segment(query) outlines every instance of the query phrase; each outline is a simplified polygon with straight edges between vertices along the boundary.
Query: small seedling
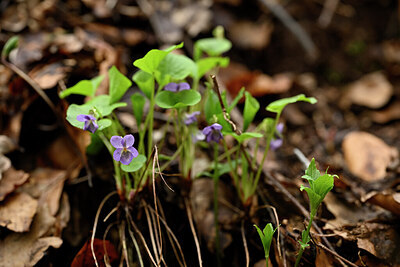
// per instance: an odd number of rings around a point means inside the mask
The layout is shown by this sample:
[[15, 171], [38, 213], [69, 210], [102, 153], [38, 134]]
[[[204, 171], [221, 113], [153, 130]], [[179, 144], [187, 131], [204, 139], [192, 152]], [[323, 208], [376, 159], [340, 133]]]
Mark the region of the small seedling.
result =
[[262, 231], [261, 230], [258, 226], [254, 224], [254, 228], [255, 226], [262, 242], [265, 254], [266, 264], [267, 267], [268, 267], [269, 255], [270, 248], [273, 236], [275, 232], [278, 229], [279, 225], [277, 228], [273, 229], [273, 227], [271, 223], [268, 223]]
[[329, 191], [333, 188], [334, 184], [334, 178], [339, 176], [326, 173], [321, 175], [319, 170], [316, 168], [315, 159], [313, 158], [309, 165], [302, 178], [308, 180], [310, 187], [306, 187], [302, 185], [300, 188], [301, 191], [305, 190], [308, 195], [310, 203], [310, 219], [307, 227], [302, 233], [302, 238], [299, 242], [300, 244], [300, 248], [299, 253], [296, 260], [295, 267], [299, 265], [302, 255], [305, 249], [309, 246], [310, 236], [309, 235], [313, 219], [317, 212], [319, 206]]

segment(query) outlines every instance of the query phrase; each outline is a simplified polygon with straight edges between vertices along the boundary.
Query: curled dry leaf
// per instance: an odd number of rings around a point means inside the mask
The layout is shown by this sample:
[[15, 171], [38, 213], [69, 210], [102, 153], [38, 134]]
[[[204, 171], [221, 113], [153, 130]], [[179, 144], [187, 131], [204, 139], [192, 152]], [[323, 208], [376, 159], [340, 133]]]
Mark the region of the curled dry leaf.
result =
[[389, 122], [393, 120], [397, 120], [400, 119], [400, 101], [397, 101], [393, 103], [388, 107], [383, 110], [375, 111], [374, 111], [370, 113], [372, 120], [377, 123], [384, 124]]
[[368, 182], [378, 181], [386, 177], [386, 168], [391, 165], [392, 162], [398, 159], [398, 153], [397, 149], [389, 146], [383, 141], [377, 137], [366, 132], [351, 132], [345, 136], [342, 145], [345, 161], [348, 168], [352, 174]]
[[11, 167], [6, 171], [3, 173], [3, 177], [0, 181], [0, 201], [3, 201], [6, 196], [11, 193], [19, 186], [25, 183], [29, 177], [29, 174], [24, 172], [25, 171], [18, 170], [18, 171]]
[[377, 205], [387, 210], [388, 210], [397, 215], [400, 215], [400, 193], [396, 192], [378, 192], [374, 191], [369, 193], [364, 197], [363, 196], [362, 201], [367, 201], [372, 204]]
[[61, 62], [57, 62], [45, 65], [40, 65], [36, 67], [31, 71], [29, 72], [29, 76], [35, 81], [37, 82], [39, 86], [43, 89], [48, 89], [53, 87], [57, 85], [58, 81], [62, 80], [66, 75], [66, 73], [70, 71], [70, 67], [66, 66]]
[[350, 104], [355, 104], [373, 109], [377, 109], [382, 107], [387, 104], [391, 97], [393, 93], [393, 87], [384, 74], [380, 72], [375, 72], [366, 75], [348, 86], [348, 90], [344, 97], [342, 101], [344, 106], [348, 106]]
[[33, 198], [25, 193], [17, 193], [8, 197], [5, 201], [1, 203], [0, 208], [0, 226], [6, 227], [11, 230], [15, 232], [25, 232], [29, 230], [33, 217], [36, 213], [38, 204], [38, 201]]
[[0, 241], [0, 260], [1, 258], [0, 266], [11, 266], [18, 267], [33, 266], [43, 257], [46, 250], [51, 246], [57, 248], [61, 246], [62, 242], [61, 238], [54, 236], [48, 236], [48, 235], [57, 220], [49, 213], [47, 205], [39, 206], [38, 211], [33, 221], [30, 231], [26, 233], [14, 233], [10, 234], [4, 239]]
[[239, 92], [242, 87], [245, 87], [254, 97], [261, 96], [272, 94], [278, 94], [286, 92], [291, 88], [293, 83], [294, 77], [288, 73], [284, 73], [278, 74], [272, 77], [257, 71], [250, 71], [244, 66], [240, 64], [235, 63], [231, 63], [228, 67], [220, 70], [221, 72], [220, 78], [227, 87], [228, 91], [234, 96]]
[[55, 215], [59, 208], [61, 195], [65, 180], [67, 179], [67, 172], [63, 170], [59, 170], [44, 168], [39, 168], [32, 172], [28, 183], [23, 186], [22, 189], [23, 190], [39, 200], [39, 204], [48, 206], [51, 215]]

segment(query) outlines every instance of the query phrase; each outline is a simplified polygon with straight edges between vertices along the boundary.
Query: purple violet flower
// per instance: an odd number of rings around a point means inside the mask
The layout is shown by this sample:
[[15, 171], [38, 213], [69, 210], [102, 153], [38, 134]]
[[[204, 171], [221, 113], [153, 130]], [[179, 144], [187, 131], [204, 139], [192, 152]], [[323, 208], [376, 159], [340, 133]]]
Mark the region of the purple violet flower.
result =
[[194, 144], [205, 139], [205, 136], [202, 131], [198, 130], [196, 132], [191, 134], [192, 138], [192, 141]]
[[213, 125], [205, 127], [202, 132], [206, 137], [206, 141], [210, 143], [211, 141], [218, 143], [221, 138], [222, 140], [223, 136], [221, 132], [222, 128], [221, 124], [215, 123]]
[[173, 82], [169, 83], [164, 87], [164, 91], [165, 90], [173, 92], [178, 92], [183, 90], [187, 90], [191, 89], [189, 84], [185, 82], [180, 83], [176, 83]]
[[95, 132], [98, 128], [99, 127], [94, 116], [90, 115], [80, 114], [82, 115], [78, 115], [76, 119], [81, 122], [84, 122], [84, 125], [83, 130], [86, 130], [92, 132], [90, 133], [95, 133]]
[[134, 143], [134, 139], [133, 135], [129, 134], [122, 138], [121, 136], [112, 136], [110, 140], [111, 144], [116, 148], [113, 155], [114, 160], [119, 161], [123, 164], [125, 165], [129, 165], [132, 160], [132, 159], [137, 157], [139, 153], [138, 152], [134, 147], [132, 147]]
[[200, 115], [200, 111], [196, 111], [190, 114], [186, 114], [185, 117], [186, 117], [184, 121], [185, 125], [189, 125], [197, 121], [197, 120], [196, 116]]
[[275, 150], [279, 148], [283, 143], [283, 141], [281, 137], [282, 136], [282, 132], [284, 127], [283, 123], [279, 123], [276, 127], [276, 131], [275, 134], [277, 137], [277, 139], [273, 138], [270, 143], [270, 148], [271, 150]]

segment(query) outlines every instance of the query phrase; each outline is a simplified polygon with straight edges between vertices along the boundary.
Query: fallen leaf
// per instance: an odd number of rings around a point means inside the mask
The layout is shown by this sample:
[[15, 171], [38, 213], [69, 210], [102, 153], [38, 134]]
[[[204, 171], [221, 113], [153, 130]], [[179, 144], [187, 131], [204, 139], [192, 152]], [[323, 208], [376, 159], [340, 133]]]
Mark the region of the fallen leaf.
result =
[[38, 207], [38, 211], [33, 221], [30, 231], [26, 233], [13, 233], [8, 235], [4, 240], [0, 240], [0, 260], [1, 258], [0, 266], [5, 267], [9, 266], [18, 267], [33, 266], [43, 257], [46, 250], [51, 246], [57, 248], [61, 246], [62, 242], [61, 238], [53, 236], [47, 236], [54, 224], [56, 220], [50, 213], [46, 205]]
[[382, 48], [383, 54], [385, 61], [386, 61], [390, 63], [400, 63], [400, 44], [399, 40], [387, 40], [382, 43]]
[[258, 97], [270, 94], [280, 94], [288, 91], [292, 86], [294, 78], [292, 74], [286, 73], [282, 73], [271, 77], [258, 71], [250, 71], [243, 65], [231, 62], [228, 67], [220, 70], [221, 74], [220, 76], [221, 80], [226, 86], [228, 90], [232, 96], [236, 96], [242, 87], [245, 87], [253, 96]]
[[19, 186], [25, 183], [29, 177], [29, 174], [21, 170], [18, 170], [18, 171], [11, 167], [6, 171], [3, 173], [3, 177], [0, 181], [0, 201], [3, 201], [6, 196], [11, 193]]
[[8, 153], [12, 151], [17, 147], [15, 143], [12, 140], [12, 139], [7, 136], [3, 135], [0, 135], [0, 154], [4, 154]]
[[48, 206], [50, 214], [55, 215], [59, 208], [60, 200], [64, 183], [67, 178], [67, 172], [63, 170], [59, 170], [46, 168], [39, 168], [32, 172], [28, 183], [24, 184], [22, 188], [23, 191], [28, 193], [32, 196], [39, 199], [38, 200], [39, 205], [44, 205]]
[[392, 162], [398, 158], [398, 153], [397, 149], [389, 146], [383, 141], [377, 137], [366, 132], [351, 132], [345, 136], [342, 145], [345, 161], [348, 168], [352, 174], [368, 182], [378, 181], [386, 177], [386, 169]]
[[386, 191], [380, 192], [373, 191], [371, 192], [370, 192], [365, 196], [362, 199], [363, 202], [368, 202], [372, 204], [377, 205], [387, 210], [388, 210], [397, 215], [400, 215], [400, 193], [396, 192], [390, 192]]
[[383, 124], [387, 123], [391, 121], [400, 119], [400, 101], [397, 101], [393, 103], [388, 107], [382, 110], [370, 112], [370, 115], [373, 121], [377, 123]]
[[57, 85], [59, 81], [65, 78], [67, 72], [70, 71], [70, 67], [66, 66], [61, 62], [57, 62], [53, 63], [44, 65], [39, 65], [30, 71], [28, 75], [35, 81], [37, 82], [39, 86], [43, 89], [48, 89], [52, 88]]
[[9, 158], [1, 154], [0, 155], [0, 180], [1, 182], [3, 172], [4, 172], [10, 168], [11, 166], [11, 162]]
[[345, 106], [352, 103], [357, 105], [364, 106], [369, 108], [376, 109], [383, 107], [390, 99], [393, 93], [393, 88], [392, 84], [388, 81], [385, 75], [381, 72], [376, 72], [365, 75], [361, 78], [348, 86], [347, 93], [345, 92], [343, 101]]
[[4, 12], [1, 17], [2, 17], [1, 22], [1, 28], [7, 31], [14, 32], [19, 32], [26, 27], [26, 26], [28, 22], [28, 16], [26, 3], [23, 3], [15, 5], [10, 5]]
[[0, 208], [0, 225], [9, 229], [15, 232], [24, 232], [28, 231], [32, 221], [33, 216], [36, 214], [38, 203], [38, 201], [34, 199], [26, 193], [17, 193], [8, 197], [5, 201], [1, 203]]
[[[105, 247], [107, 251], [107, 254], [111, 263], [120, 258], [114, 246], [111, 242], [107, 240], [102, 240], [95, 237], [93, 246], [94, 250], [98, 263], [102, 267], [107, 265], [104, 262], [104, 257], [105, 253], [104, 248]], [[91, 246], [91, 240], [88, 240], [83, 246], [77, 254], [71, 264], [71, 267], [76, 267], [95, 266], [95, 264], [92, 253]]]
[[270, 41], [270, 37], [272, 33], [274, 28], [272, 24], [268, 22], [262, 22], [242, 21], [238, 21], [230, 25], [229, 32], [229, 36], [232, 40], [235, 45], [244, 49], [251, 49], [260, 50], [264, 48], [268, 45]]

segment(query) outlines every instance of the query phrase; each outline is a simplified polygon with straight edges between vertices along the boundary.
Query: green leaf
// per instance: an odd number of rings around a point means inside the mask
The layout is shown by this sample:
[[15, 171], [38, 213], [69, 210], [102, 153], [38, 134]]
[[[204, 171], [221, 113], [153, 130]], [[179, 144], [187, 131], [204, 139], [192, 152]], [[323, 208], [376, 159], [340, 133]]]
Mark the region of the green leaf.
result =
[[139, 88], [145, 95], [148, 99], [150, 99], [155, 88], [155, 81], [153, 76], [145, 71], [139, 70], [133, 75], [132, 80], [137, 84]]
[[132, 84], [130, 80], [125, 76], [121, 73], [119, 71], [115, 66], [113, 66], [108, 70], [109, 76], [109, 86], [110, 104], [112, 104], [120, 100], [121, 98], [126, 92]]
[[309, 198], [310, 204], [310, 209], [311, 213], [315, 214], [319, 206], [323, 199], [323, 198], [314, 192], [311, 188], [307, 187], [301, 186], [300, 190], [302, 191], [304, 190], [306, 191]]
[[144, 155], [140, 154], [138, 156], [131, 161], [129, 165], [127, 165], [121, 164], [121, 169], [126, 172], [134, 172], [140, 169], [146, 162], [146, 158]]
[[265, 250], [266, 246], [266, 239], [263, 232], [261, 230], [256, 224], [254, 224], [254, 228], [255, 226], [262, 242], [264, 250]]
[[99, 112], [102, 117], [107, 116], [111, 114], [113, 110], [119, 107], [122, 107], [127, 105], [128, 104], [123, 102], [119, 102], [112, 104], [110, 104], [110, 96], [108, 95], [99, 95], [94, 98], [85, 104], [83, 105], [88, 106], [90, 107], [88, 108], [96, 108], [98, 112]]
[[183, 42], [178, 45], [172, 46], [169, 48], [165, 50], [153, 49], [148, 52], [143, 58], [136, 60], [133, 64], [133, 65], [146, 72], [150, 74], [154, 74], [160, 63], [166, 56], [168, 54], [172, 51], [183, 47]]
[[133, 113], [135, 117], [137, 125], [140, 126], [140, 125], [142, 121], [144, 105], [145, 105], [145, 97], [141, 94], [137, 92], [131, 96], [132, 107], [133, 109]]
[[231, 170], [231, 164], [233, 168], [236, 168], [236, 165], [241, 162], [240, 158], [239, 160], [232, 160], [230, 165], [229, 162], [223, 163], [218, 163], [217, 166], [218, 170], [218, 174], [221, 176], [234, 170]]
[[[74, 104], [70, 105], [67, 110], [67, 116], [66, 118], [69, 123], [74, 126], [82, 129], [84, 125], [84, 122], [77, 121], [76, 117], [81, 114], [89, 115], [94, 111], [100, 114], [97, 115], [103, 117], [111, 114], [113, 110], [119, 107], [126, 106], [126, 103], [116, 103], [111, 105], [109, 104], [110, 96], [106, 95], [101, 95], [94, 98], [90, 101], [82, 105], [78, 105]], [[103, 126], [107, 126], [109, 122], [104, 122]]]
[[244, 143], [242, 142], [248, 139], [255, 138], [259, 138], [263, 136], [262, 134], [254, 132], [245, 132], [240, 135], [235, 134], [237, 133], [231, 132], [224, 132], [224, 134], [228, 134], [233, 136], [238, 142], [239, 143]]
[[189, 58], [183, 55], [173, 54], [167, 54], [164, 58], [160, 63], [157, 69], [161, 76], [167, 76], [175, 80], [182, 80], [190, 75], [195, 78], [197, 75], [197, 67], [195, 63]]
[[225, 67], [229, 65], [229, 58], [227, 57], [206, 57], [208, 58], [203, 58], [198, 60], [196, 63], [198, 72], [197, 77], [200, 78], [209, 71], [216, 67], [216, 66]]
[[231, 104], [227, 109], [227, 111], [229, 114], [232, 110], [242, 98], [244, 94], [245, 90], [245, 89], [243, 86], [237, 95], [234, 99]]
[[320, 177], [320, 173], [318, 169], [317, 170], [315, 160], [313, 157], [312, 159], [306, 171], [305, 170], [305, 175], [302, 176], [302, 178], [313, 181]]
[[102, 130], [111, 126], [112, 125], [112, 121], [109, 119], [102, 119], [97, 121], [99, 127], [98, 130]]
[[201, 101], [201, 94], [194, 90], [185, 90], [178, 92], [174, 92], [163, 90], [157, 94], [155, 100], [156, 104], [162, 108], [177, 108], [195, 105], [196, 104]]
[[205, 117], [207, 122], [210, 123], [214, 115], [221, 114], [222, 114], [222, 109], [218, 99], [218, 96], [212, 90], [208, 90], [208, 92], [204, 110]]
[[264, 228], [262, 232], [261, 231], [261, 230], [258, 226], [254, 224], [261, 239], [263, 246], [266, 260], [268, 261], [271, 243], [272, 243], [272, 239], [275, 232], [278, 228], [273, 229], [273, 227], [271, 223], [268, 223]]
[[85, 96], [94, 96], [97, 89], [100, 84], [104, 78], [105, 77], [101, 75], [101, 76], [94, 77], [93, 79], [89, 80], [82, 80], [73, 86], [59, 93], [60, 98], [64, 98], [72, 94], [84, 95]]
[[308, 102], [309, 103], [314, 104], [318, 101], [313, 97], [305, 97], [304, 93], [299, 95], [295, 96], [278, 100], [271, 103], [266, 107], [266, 110], [271, 112], [280, 113], [281, 113], [283, 109], [286, 105], [300, 101]]
[[332, 175], [328, 174], [324, 174], [314, 181], [313, 184], [312, 188], [315, 193], [319, 195], [322, 199], [324, 199], [327, 193], [332, 190], [332, 189], [334, 185], [334, 179]]
[[7, 41], [2, 50], [2, 57], [7, 57], [13, 49], [14, 49], [18, 46], [19, 38], [18, 36], [13, 36]]
[[196, 42], [194, 46], [194, 58], [196, 62], [201, 57], [201, 53], [204, 52], [210, 56], [219, 56], [223, 53], [229, 50], [232, 46], [231, 42], [229, 40], [221, 38], [204, 38], [206, 39], [201, 39]]
[[249, 92], [245, 92], [245, 102], [243, 114], [244, 123], [243, 127], [243, 131], [246, 131], [248, 127], [253, 120], [256, 114], [260, 107], [259, 103]]

